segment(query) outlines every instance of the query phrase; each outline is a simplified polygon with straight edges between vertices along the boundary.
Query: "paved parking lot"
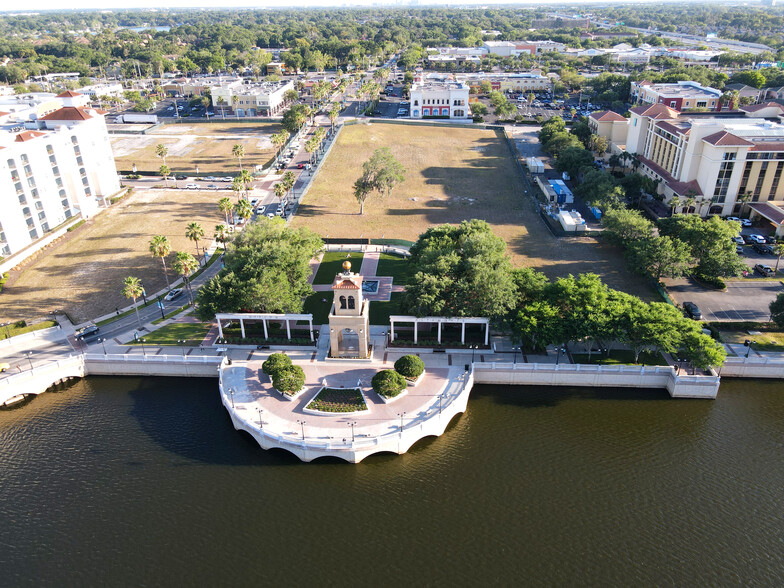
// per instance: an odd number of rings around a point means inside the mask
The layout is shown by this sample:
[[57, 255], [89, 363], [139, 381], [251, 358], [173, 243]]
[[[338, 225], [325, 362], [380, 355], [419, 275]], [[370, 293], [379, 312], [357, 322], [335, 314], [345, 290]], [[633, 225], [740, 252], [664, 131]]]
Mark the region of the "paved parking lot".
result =
[[668, 293], [677, 304], [681, 305], [686, 301], [694, 302], [700, 308], [704, 321], [768, 321], [770, 316], [769, 305], [779, 293], [784, 292], [784, 284], [777, 280], [763, 280], [747, 279], [727, 281], [727, 290], [723, 292], [707, 289], [688, 279], [666, 280]]

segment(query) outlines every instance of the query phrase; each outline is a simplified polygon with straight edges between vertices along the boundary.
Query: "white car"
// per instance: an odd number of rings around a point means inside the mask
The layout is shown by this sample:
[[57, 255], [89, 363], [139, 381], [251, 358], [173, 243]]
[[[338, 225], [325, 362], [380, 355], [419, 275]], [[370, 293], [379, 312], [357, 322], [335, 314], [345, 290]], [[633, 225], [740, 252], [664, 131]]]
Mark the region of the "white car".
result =
[[199, 188], [198, 184], [190, 183], [185, 185], [185, 189], [189, 189], [198, 190]]
[[751, 221], [748, 219], [743, 219], [738, 217], [730, 216], [731, 217], [726, 217], [726, 220], [729, 221], [739, 222], [743, 227], [748, 227], [752, 225]]
[[182, 289], [180, 288], [176, 288], [171, 290], [165, 295], [164, 300], [169, 301], [173, 300], [182, 294]]
[[745, 237], [755, 243], [762, 244], [766, 244], [766, 240], [763, 236], [756, 234], [752, 234]]

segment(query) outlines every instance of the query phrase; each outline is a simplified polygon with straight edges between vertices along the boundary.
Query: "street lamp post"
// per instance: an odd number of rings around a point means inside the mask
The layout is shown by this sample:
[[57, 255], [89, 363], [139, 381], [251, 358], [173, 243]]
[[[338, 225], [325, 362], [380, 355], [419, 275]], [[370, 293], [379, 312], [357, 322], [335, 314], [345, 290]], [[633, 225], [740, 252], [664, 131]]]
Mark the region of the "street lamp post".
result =
[[514, 353], [513, 365], [516, 365], [517, 352], [521, 350], [520, 346], [516, 346], [512, 348]]
[[234, 392], [233, 388], [229, 388], [229, 392], [232, 406], [233, 409], [235, 407], [234, 402]]
[[32, 352], [33, 351], [28, 351], [26, 354], [26, 356], [30, 364], [30, 368], [32, 372], [33, 369], [33, 365], [31, 360]]
[[182, 356], [184, 357], [185, 355], [184, 347], [186, 341], [184, 340], [178, 340], [177, 342], [181, 347]]
[[400, 417], [400, 435], [402, 438], [403, 426], [403, 419], [406, 413], [404, 410], [402, 413], [399, 413], [396, 415]]
[[438, 395], [439, 401], [439, 414], [443, 413], [442, 412], [442, 401], [445, 396], [445, 393], [442, 393]]
[[257, 408], [257, 409], [259, 416], [259, 422], [260, 430], [263, 430], [263, 426], [262, 415], [263, 411], [261, 408]]
[[744, 341], [744, 345], [747, 347], [747, 351], [745, 355], [746, 360], [749, 356], [750, 352], [752, 349], [752, 344], [758, 343], [754, 340], [748, 340], [748, 339]]
[[100, 338], [99, 341], [101, 342], [103, 349], [104, 355], [107, 355], [107, 352], [105, 347], [105, 343], [106, 339], [104, 338]]
[[165, 319], [164, 309], [164, 305], [162, 301], [161, 302], [161, 297], [159, 294], [157, 298], [157, 303], [160, 311], [161, 313], [161, 320]]
[[351, 428], [352, 434], [352, 443], [356, 442], [355, 441], [355, 426], [357, 423], [352, 421], [349, 424]]
[[297, 423], [301, 425], [302, 437], [302, 438], [303, 443], [305, 439], [304, 426], [306, 423], [306, 421], [302, 420], [297, 420]]
[[143, 349], [143, 354], [146, 359], [146, 349], [144, 344], [146, 341], [145, 337], [138, 340], [142, 343], [141, 344]]

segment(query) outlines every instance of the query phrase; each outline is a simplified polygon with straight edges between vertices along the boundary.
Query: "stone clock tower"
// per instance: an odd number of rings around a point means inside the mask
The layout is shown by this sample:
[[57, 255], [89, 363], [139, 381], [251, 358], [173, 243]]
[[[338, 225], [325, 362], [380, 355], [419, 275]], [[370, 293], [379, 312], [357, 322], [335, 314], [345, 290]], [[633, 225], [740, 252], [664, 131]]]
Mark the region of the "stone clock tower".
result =
[[[353, 342], [355, 335], [358, 340], [357, 350], [359, 358], [367, 358], [369, 354], [369, 301], [364, 299], [362, 287], [363, 277], [356, 273], [351, 273], [351, 264], [348, 260], [343, 263], [344, 271], [336, 275], [332, 288], [334, 295], [333, 305], [329, 317], [330, 339], [330, 356], [336, 358], [341, 356], [341, 342]], [[343, 351], [344, 356], [354, 355], [353, 351], [347, 353], [345, 347]]]

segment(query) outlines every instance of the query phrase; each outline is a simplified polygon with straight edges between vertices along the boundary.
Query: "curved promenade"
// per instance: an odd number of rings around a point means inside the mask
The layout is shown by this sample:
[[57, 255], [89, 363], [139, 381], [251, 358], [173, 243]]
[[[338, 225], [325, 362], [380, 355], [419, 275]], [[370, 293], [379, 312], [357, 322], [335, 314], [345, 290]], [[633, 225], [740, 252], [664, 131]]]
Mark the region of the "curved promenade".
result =
[[[235, 428], [247, 432], [265, 449], [279, 448], [289, 452], [306, 462], [322, 457], [337, 457], [356, 464], [369, 455], [385, 452], [402, 454], [423, 437], [441, 435], [454, 417], [465, 411], [473, 382], [473, 374], [454, 367], [428, 369], [422, 381], [404, 395], [387, 404], [371, 390], [369, 380], [379, 367], [345, 362], [299, 364], [306, 372], [306, 390], [293, 400], [287, 400], [274, 390], [267, 376], [261, 373], [262, 360], [221, 364], [219, 384], [222, 403], [227, 410]], [[313, 414], [303, 410], [325, 383], [333, 387], [356, 387], [359, 380], [369, 411], [349, 415], [338, 413]]]

